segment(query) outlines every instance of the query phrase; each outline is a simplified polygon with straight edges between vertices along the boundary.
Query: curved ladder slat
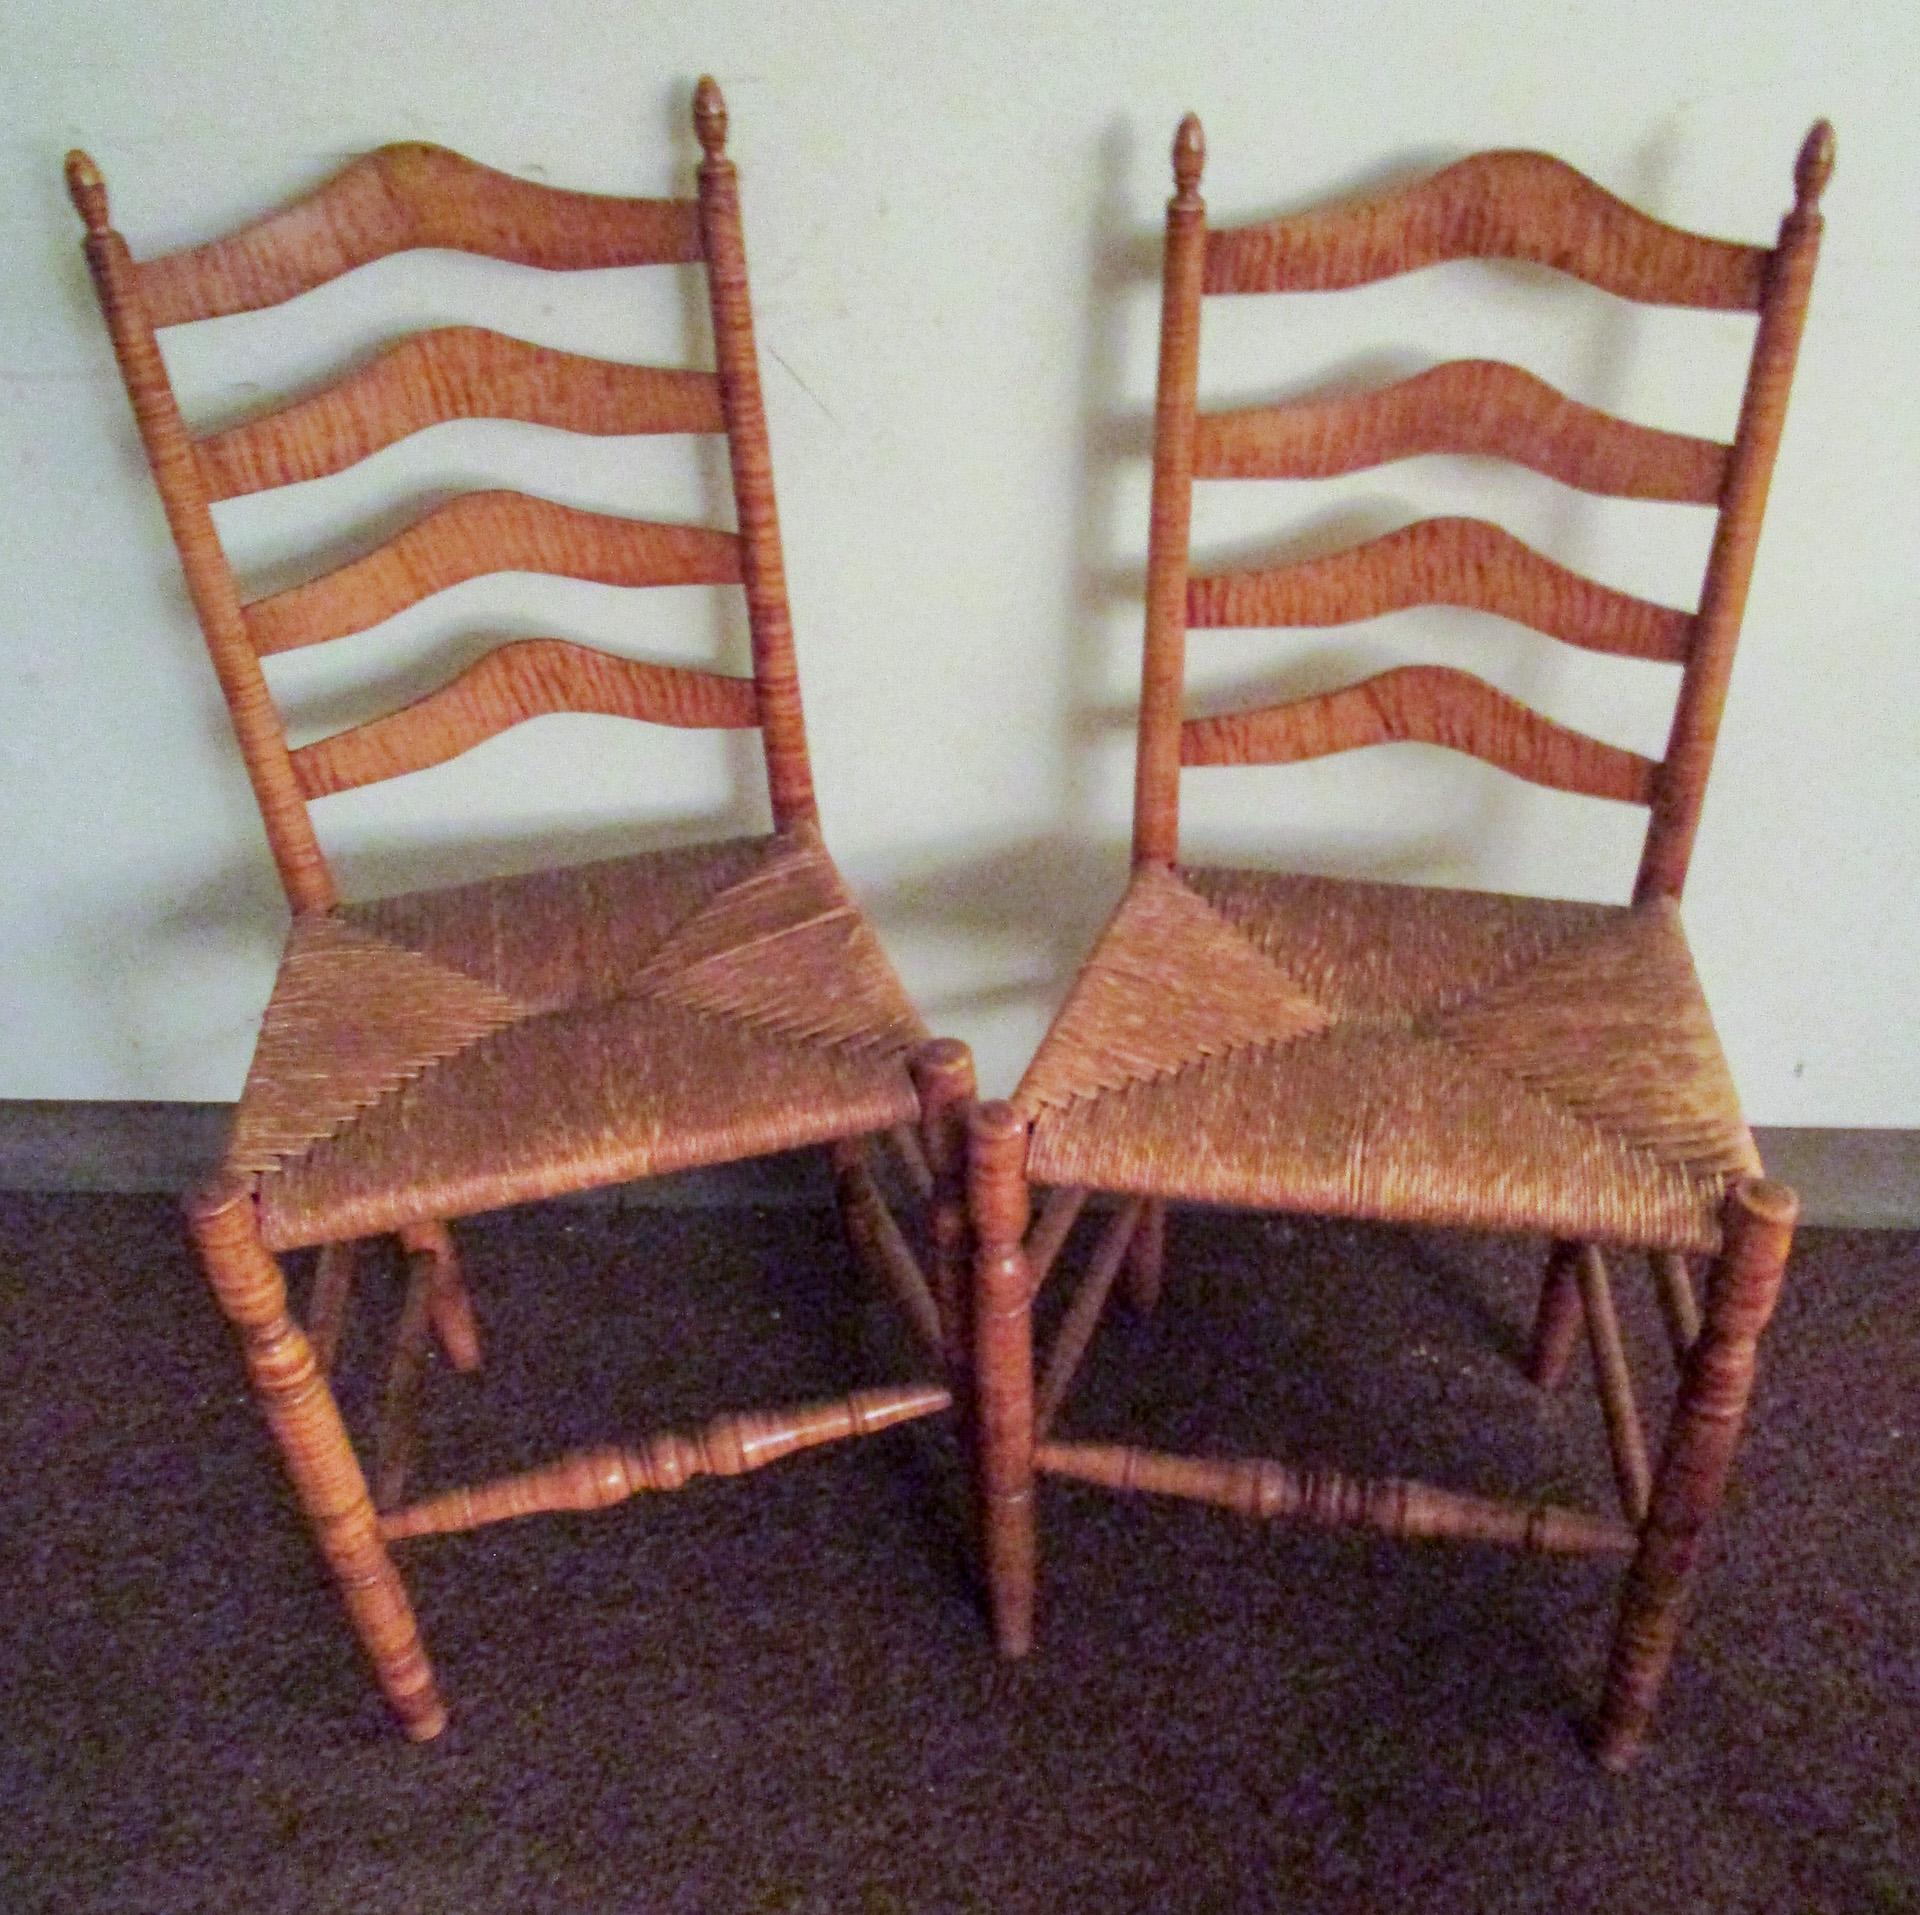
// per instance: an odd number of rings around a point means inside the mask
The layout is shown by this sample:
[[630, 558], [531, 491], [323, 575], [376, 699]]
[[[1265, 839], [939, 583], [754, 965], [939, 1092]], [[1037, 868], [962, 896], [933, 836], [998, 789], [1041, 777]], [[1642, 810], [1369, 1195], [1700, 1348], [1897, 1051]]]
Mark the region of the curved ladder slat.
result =
[[1188, 619], [1193, 628], [1342, 625], [1421, 605], [1444, 604], [1502, 615], [1584, 649], [1642, 659], [1683, 662], [1695, 623], [1691, 614], [1611, 589], [1555, 563], [1489, 521], [1457, 517], [1424, 520], [1338, 553], [1285, 565], [1193, 577], [1188, 586]]
[[1181, 763], [1189, 767], [1295, 763], [1362, 747], [1399, 742], [1426, 743], [1465, 753], [1529, 781], [1565, 791], [1628, 802], [1650, 803], [1655, 762], [1553, 722], [1469, 673], [1438, 666], [1400, 667], [1326, 694], [1243, 712], [1187, 721], [1181, 726]]
[[506, 419], [598, 436], [724, 432], [718, 380], [711, 372], [614, 363], [538, 346], [484, 328], [461, 326], [418, 333], [295, 402], [195, 441], [195, 457], [210, 500], [220, 501], [334, 474], [415, 433], [455, 420]]
[[486, 654], [449, 682], [395, 712], [315, 741], [291, 753], [294, 771], [306, 797], [317, 798], [442, 764], [524, 721], [562, 712], [602, 714], [685, 728], [744, 729], [759, 723], [752, 680], [635, 660], [554, 638], [510, 642]]
[[1609, 292], [1641, 302], [1723, 310], [1759, 310], [1770, 249], [1695, 234], [1654, 220], [1557, 158], [1531, 151], [1495, 151], [1471, 156], [1413, 185], [1355, 204], [1210, 232], [1207, 239], [1205, 291], [1212, 294], [1334, 290], [1356, 287], [1460, 257], [1527, 261], [1567, 273]]
[[453, 249], [555, 271], [697, 261], [702, 257], [698, 207], [693, 201], [620, 197], [563, 190], [512, 177], [433, 144], [391, 144], [359, 158], [307, 197], [224, 238], [150, 259], [137, 266], [138, 285], [156, 328], [275, 306], [389, 254], [416, 248]]
[[1502, 362], [1452, 361], [1372, 392], [1200, 415], [1196, 423], [1194, 469], [1196, 478], [1323, 478], [1432, 453], [1500, 457], [1590, 493], [1644, 500], [1715, 504], [1723, 488], [1731, 447], [1721, 443], [1635, 424], [1570, 399], [1530, 373]]
[[427, 597], [477, 576], [512, 571], [544, 573], [621, 586], [738, 583], [742, 574], [738, 535], [706, 527], [665, 524], [589, 512], [512, 491], [466, 493], [425, 516], [374, 552], [306, 583], [252, 602], [244, 610], [249, 635], [262, 655], [318, 643], [368, 629]]

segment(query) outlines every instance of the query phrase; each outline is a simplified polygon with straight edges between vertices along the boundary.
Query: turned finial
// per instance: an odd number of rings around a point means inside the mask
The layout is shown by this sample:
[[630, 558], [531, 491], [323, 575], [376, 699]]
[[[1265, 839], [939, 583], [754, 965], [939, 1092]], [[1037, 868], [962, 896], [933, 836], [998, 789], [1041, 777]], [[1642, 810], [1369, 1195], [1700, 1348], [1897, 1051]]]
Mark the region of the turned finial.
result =
[[712, 76], [702, 76], [697, 84], [693, 109], [696, 132], [704, 153], [709, 160], [718, 160], [723, 157], [728, 128], [727, 107], [722, 93]]
[[1834, 167], [1836, 140], [1831, 123], [1823, 119], [1815, 123], [1805, 138], [1795, 163], [1796, 209], [1803, 212], [1815, 211], [1830, 178]]
[[75, 149], [66, 156], [65, 173], [70, 199], [91, 232], [105, 232], [110, 225], [107, 189], [102, 175], [92, 158], [83, 150]]
[[1197, 194], [1206, 156], [1204, 133], [1198, 116], [1190, 111], [1180, 122], [1172, 147], [1172, 166], [1179, 195], [1184, 199], [1193, 199]]

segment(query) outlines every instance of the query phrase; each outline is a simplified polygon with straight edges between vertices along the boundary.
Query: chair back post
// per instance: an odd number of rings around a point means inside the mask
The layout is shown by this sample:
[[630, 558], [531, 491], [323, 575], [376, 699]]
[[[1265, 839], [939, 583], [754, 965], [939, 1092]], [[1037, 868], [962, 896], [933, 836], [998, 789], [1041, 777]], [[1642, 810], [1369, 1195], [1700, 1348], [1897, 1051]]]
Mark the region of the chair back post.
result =
[[97, 167], [85, 153], [75, 151], [65, 163], [69, 193], [87, 229], [84, 251], [162, 505], [257, 801], [280, 879], [294, 913], [325, 911], [336, 902], [336, 891], [290, 759], [286, 737], [245, 624], [233, 576], [219, 542], [207, 493], [125, 240], [111, 227], [106, 185]]
[[1784, 220], [1767, 271], [1759, 322], [1690, 653], [1653, 795], [1652, 813], [1634, 894], [1636, 904], [1681, 896], [1697, 833], [1806, 315], [1823, 225], [1818, 205], [1834, 164], [1834, 130], [1823, 120], [1810, 131], [1795, 162], [1795, 204]]
[[1205, 206], [1198, 190], [1206, 156], [1203, 132], [1197, 116], [1189, 113], [1180, 123], [1171, 152], [1176, 190], [1168, 205], [1164, 263], [1162, 323], [1155, 412], [1144, 656], [1136, 771], [1133, 864], [1171, 864], [1177, 855], [1180, 757], [1199, 338], [1206, 246]]
[[702, 77], [696, 89], [693, 118], [704, 156], [699, 169], [699, 202], [716, 357], [730, 453], [755, 680], [773, 816], [778, 828], [818, 823], [806, 738], [748, 286], [735, 166], [726, 155], [727, 108], [712, 77]]

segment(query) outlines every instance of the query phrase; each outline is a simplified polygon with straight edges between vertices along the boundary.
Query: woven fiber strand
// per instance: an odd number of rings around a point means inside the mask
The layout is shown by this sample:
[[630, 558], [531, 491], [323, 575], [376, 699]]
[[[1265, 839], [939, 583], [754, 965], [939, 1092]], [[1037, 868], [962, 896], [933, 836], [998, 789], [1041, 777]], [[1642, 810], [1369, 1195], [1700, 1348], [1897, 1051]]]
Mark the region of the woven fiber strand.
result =
[[[1029, 1171], [1041, 1181], [1220, 1202], [1713, 1250], [1728, 1180], [1759, 1168], [1673, 908], [1625, 908], [1253, 872], [1142, 870], [1015, 1098], [1033, 1124]], [[1151, 955], [1164, 1014], [1155, 1024], [1141, 956]], [[1186, 1007], [1211, 1004], [1205, 1030]]]
[[613, 861], [345, 907], [296, 919], [234, 1127], [228, 1165], [258, 1179], [262, 1228], [270, 1247], [289, 1248], [630, 1177], [858, 1134], [913, 1120], [918, 1106], [904, 1057], [926, 1034], [824, 850], [810, 831]]

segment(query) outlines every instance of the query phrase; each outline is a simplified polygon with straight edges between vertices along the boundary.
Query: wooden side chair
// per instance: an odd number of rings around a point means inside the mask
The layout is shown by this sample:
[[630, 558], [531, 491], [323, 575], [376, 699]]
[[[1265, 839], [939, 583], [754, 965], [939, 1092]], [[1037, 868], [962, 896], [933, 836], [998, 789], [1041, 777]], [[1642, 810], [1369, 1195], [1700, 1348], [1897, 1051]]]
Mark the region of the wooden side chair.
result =
[[[725, 103], [706, 79], [693, 103], [702, 160], [697, 200], [600, 197], [525, 183], [428, 144], [391, 145], [357, 161], [306, 200], [221, 240], [137, 262], [111, 226], [104, 180], [84, 153], [67, 163], [90, 266], [145, 447], [292, 910], [292, 927], [221, 1170], [190, 1200], [191, 1229], [303, 1508], [387, 1699], [410, 1737], [431, 1738], [446, 1720], [391, 1545], [538, 1511], [599, 1507], [944, 1410], [964, 1275], [964, 1121], [973, 1081], [965, 1047], [929, 1038], [822, 845], [803, 724]], [[570, 1456], [525, 1474], [406, 1500], [414, 1402], [432, 1338], [460, 1370], [479, 1366], [480, 1343], [446, 1219], [622, 1180], [802, 1146], [827, 1147], [852, 1248], [903, 1303], [930, 1377], [821, 1403], [721, 1416], [703, 1429]], [[309, 813], [319, 798], [440, 764], [524, 720], [560, 712], [602, 713], [676, 726], [760, 729], [774, 824], [769, 835], [368, 902], [341, 902]], [[374, 259], [412, 247], [453, 248], [550, 270], [704, 264], [718, 370], [613, 365], [463, 326], [415, 334], [333, 385], [225, 430], [196, 436], [181, 415], [157, 343], [158, 330], [288, 301]], [[730, 453], [738, 530], [646, 523], [498, 490], [458, 496], [359, 561], [270, 596], [242, 596], [209, 510], [213, 503], [334, 473], [427, 426], [493, 416], [591, 434], [723, 433]], [[696, 583], [744, 587], [752, 677], [644, 663], [552, 637], [502, 644], [436, 691], [395, 713], [291, 749], [261, 659], [373, 626], [417, 600], [475, 575], [507, 569], [637, 586]], [[351, 1284], [355, 1244], [397, 1238], [408, 1274], [369, 1490], [327, 1380]], [[871, 1146], [885, 1138], [919, 1188], [921, 1255], [888, 1206]], [[278, 1253], [321, 1245], [305, 1328], [292, 1317]]]
[[[1191, 116], [1178, 129], [1166, 239], [1131, 884], [1011, 1101], [981, 1105], [972, 1121], [970, 1192], [976, 1231], [975, 1367], [986, 1554], [1000, 1648], [1023, 1654], [1033, 1626], [1035, 1473], [1324, 1524], [1631, 1558], [1598, 1728], [1599, 1759], [1624, 1768], [1643, 1738], [1672, 1654], [1700, 1538], [1725, 1486], [1796, 1214], [1793, 1193], [1762, 1177], [1682, 934], [1678, 908], [1712, 757], [1818, 248], [1833, 134], [1820, 124], [1799, 153], [1796, 200], [1773, 249], [1700, 237], [1654, 222], [1558, 161], [1532, 152], [1487, 152], [1372, 202], [1209, 233], [1200, 193], [1203, 134]], [[1160, 1283], [1167, 1199], [1548, 1235], [1554, 1242], [1538, 1313], [1531, 1374], [1552, 1384], [1585, 1317], [1616, 1475], [1622, 1518], [1268, 1461], [1219, 1460], [1060, 1438], [1053, 1423], [1117, 1278], [1148, 1306]], [[1634, 300], [1759, 315], [1745, 395], [1730, 445], [1657, 431], [1592, 411], [1509, 364], [1453, 362], [1364, 395], [1237, 411], [1196, 410], [1199, 329], [1204, 295], [1329, 291], [1472, 255], [1535, 261]], [[1548, 787], [1647, 807], [1651, 815], [1632, 903], [1613, 906], [1184, 866], [1178, 860], [1178, 786], [1183, 767], [1289, 763], [1392, 740], [1446, 745]], [[1675, 610], [1598, 586], [1474, 518], [1429, 519], [1335, 555], [1266, 569], [1190, 574], [1190, 506], [1195, 479], [1327, 477], [1432, 450], [1503, 457], [1594, 493], [1707, 505], [1719, 515], [1698, 609]], [[1319, 697], [1182, 722], [1188, 628], [1337, 625], [1425, 602], [1493, 611], [1575, 645], [1679, 667], [1679, 697], [1659, 763], [1560, 727], [1463, 671], [1412, 665]], [[1663, 1455], [1649, 1466], [1601, 1246], [1648, 1251], [1684, 1371]], [[1031, 1302], [1089, 1190], [1120, 1196], [1034, 1385]], [[1688, 1258], [1712, 1259], [1702, 1320], [1689, 1281]], [[1053, 1189], [1030, 1232], [1029, 1179]]]

